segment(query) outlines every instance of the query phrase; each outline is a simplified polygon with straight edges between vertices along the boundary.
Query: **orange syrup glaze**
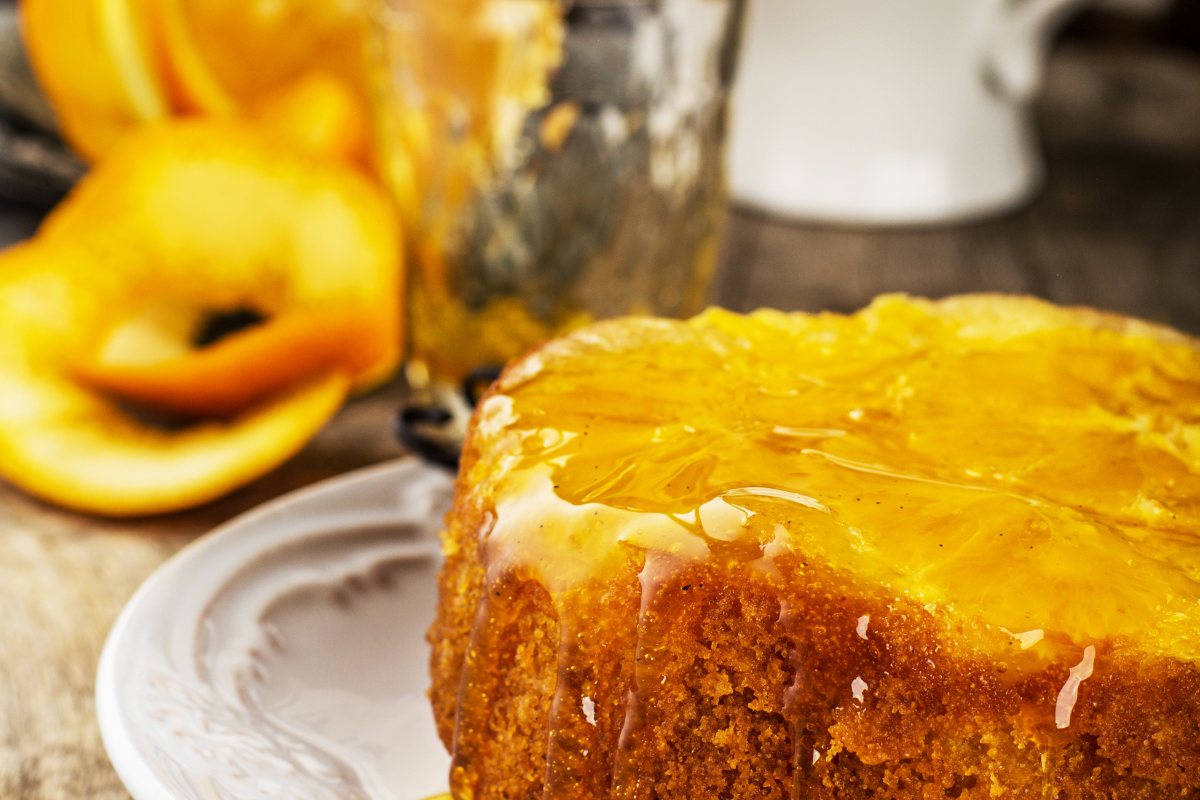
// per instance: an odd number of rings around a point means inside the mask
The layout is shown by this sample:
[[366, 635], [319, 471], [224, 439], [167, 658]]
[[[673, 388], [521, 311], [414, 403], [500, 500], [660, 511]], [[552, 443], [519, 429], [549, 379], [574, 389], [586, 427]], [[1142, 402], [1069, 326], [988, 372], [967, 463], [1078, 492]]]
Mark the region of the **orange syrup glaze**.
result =
[[[552, 797], [587, 784], [588, 747], [597, 747], [578, 710], [625, 715], [611, 784], [614, 797], [642, 796], [647, 778], [636, 754], [673, 668], [675, 628], [693, 602], [717, 603], [725, 586], [777, 599], [778, 627], [792, 644], [779, 708], [791, 727], [793, 794], [809, 772], [819, 780], [822, 757], [854, 743], [855, 711], [901, 676], [908, 686], [961, 684], [964, 700], [938, 699], [965, 720], [1025, 718], [1043, 752], [1039, 768], [1052, 780], [1055, 747], [1068, 740], [1072, 712], [1089, 679], [1098, 687], [1112, 664], [1150, 657], [1188, 666], [1200, 658], [1200, 355], [1190, 340], [1164, 328], [1020, 298], [962, 297], [940, 303], [887, 295], [854, 316], [709, 311], [687, 322], [635, 318], [602, 323], [537, 350], [509, 368], [477, 413], [461, 483], [472, 507], [486, 509], [478, 535], [487, 596], [478, 619], [488, 619], [500, 587], [520, 578], [545, 587], [562, 629], [545, 784]], [[591, 710], [594, 670], [604, 646], [636, 652], [631, 688]], [[620, 605], [633, 575], [641, 600], [626, 630], [600, 607]], [[908, 757], [876, 742], [856, 753], [866, 764]], [[459, 740], [488, 714], [484, 703], [458, 712]], [[816, 734], [805, 716], [838, 705]], [[469, 767], [469, 745], [455, 755], [460, 778]]]

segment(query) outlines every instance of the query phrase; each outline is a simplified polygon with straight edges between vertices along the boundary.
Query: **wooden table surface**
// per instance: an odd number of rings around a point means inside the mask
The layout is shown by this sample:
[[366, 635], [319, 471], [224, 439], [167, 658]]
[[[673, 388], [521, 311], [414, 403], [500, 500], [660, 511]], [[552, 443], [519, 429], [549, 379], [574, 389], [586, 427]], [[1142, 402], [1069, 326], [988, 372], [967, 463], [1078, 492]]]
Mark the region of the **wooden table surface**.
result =
[[[1070, 49], [1056, 53], [1040, 112], [1050, 173], [1046, 189], [1029, 207], [997, 219], [936, 229], [875, 231], [786, 224], [737, 210], [731, 215], [724, 260], [714, 288], [717, 302], [740, 311], [759, 307], [853, 310], [884, 290], [939, 296], [962, 291], [1026, 292], [1066, 303], [1088, 304], [1159, 320], [1200, 334], [1200, 61], [1163, 51], [1102, 52]], [[352, 403], [304, 451], [274, 473], [220, 501], [191, 512], [135, 522], [105, 521], [52, 509], [0, 483], [0, 799], [128, 798], [103, 751], [95, 717], [93, 690], [97, 658], [110, 625], [139, 584], [170, 555], [204, 531], [269, 498], [326, 477], [402, 454], [388, 434], [388, 421], [402, 393], [395, 384]], [[0, 208], [0, 244], [26, 235], [37, 221], [29, 212]]]

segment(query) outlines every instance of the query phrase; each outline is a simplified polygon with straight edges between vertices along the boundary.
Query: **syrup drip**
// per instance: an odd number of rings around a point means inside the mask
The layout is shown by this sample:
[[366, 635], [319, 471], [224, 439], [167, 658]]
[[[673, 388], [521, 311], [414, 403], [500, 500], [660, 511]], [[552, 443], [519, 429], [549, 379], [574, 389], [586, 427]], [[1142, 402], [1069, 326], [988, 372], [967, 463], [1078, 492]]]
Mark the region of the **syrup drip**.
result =
[[594, 706], [590, 716], [579, 712], [584, 708], [585, 686], [592, 678], [588, 666], [592, 662], [588, 638], [589, 633], [581, 622], [589, 617], [561, 606], [558, 615], [560, 622], [560, 635], [557, 682], [549, 717], [549, 733], [546, 774], [544, 784], [549, 797], [565, 796], [572, 791], [578, 791], [592, 773], [583, 768], [592, 742], [590, 726], [594, 727]]
[[[489, 645], [499, 645], [497, 633], [503, 629], [495, 623], [494, 605], [491, 598], [493, 592], [489, 590], [483, 595], [471, 633], [463, 665], [463, 674], [455, 723], [454, 739], [456, 743], [466, 743], [478, 741], [486, 735], [486, 725], [491, 712], [491, 700], [498, 687], [499, 675], [488, 663]], [[468, 781], [474, 765], [471, 750], [457, 745], [452, 754], [450, 778], [451, 794], [456, 798], [469, 798], [475, 795]]]
[[792, 681], [785, 690], [783, 698], [783, 716], [791, 722], [793, 750], [792, 765], [792, 779], [789, 796], [793, 800], [802, 800], [807, 794], [806, 788], [809, 783], [817, 779], [816, 768], [820, 761], [820, 754], [813, 737], [808, 730], [809, 722], [805, 707], [807, 677], [803, 657], [796, 643], [796, 634], [803, 621], [798, 618], [798, 612], [793, 602], [786, 600], [781, 604], [778, 626], [789, 641], [789, 664], [792, 675]]
[[624, 716], [613, 769], [612, 797], [616, 800], [632, 800], [646, 795], [652, 789], [645, 782], [655, 774], [642, 769], [649, 760], [642, 758], [647, 747], [647, 715], [653, 710], [656, 694], [662, 685], [664, 674], [659, 664], [668, 657], [663, 629], [670, 621], [669, 609], [664, 608], [663, 591], [679, 567], [671, 556], [658, 553], [648, 553], [645, 564], [639, 575], [641, 606], [638, 613], [635, 661], [632, 684], [626, 696]]

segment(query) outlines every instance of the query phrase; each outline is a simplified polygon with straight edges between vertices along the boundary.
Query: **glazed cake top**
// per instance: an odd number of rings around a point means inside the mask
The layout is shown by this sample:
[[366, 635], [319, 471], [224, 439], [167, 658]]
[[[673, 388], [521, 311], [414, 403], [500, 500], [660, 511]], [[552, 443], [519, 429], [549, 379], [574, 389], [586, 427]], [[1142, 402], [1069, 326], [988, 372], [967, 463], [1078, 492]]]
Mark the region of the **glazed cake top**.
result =
[[485, 563], [490, 570], [523, 569], [560, 597], [598, 588], [637, 551], [679, 564], [721, 558], [770, 570], [771, 559], [786, 551], [819, 562], [854, 588], [914, 600], [976, 646], [1016, 652], [1031, 665], [1105, 641], [1122, 641], [1150, 653], [1200, 661], [1200, 352], [1182, 335], [1149, 324], [1020, 298], [969, 296], [934, 302], [887, 295], [853, 316], [759, 312], [746, 316], [713, 309], [687, 322], [632, 318], [601, 323], [551, 343], [511, 366], [481, 406], [467, 446], [477, 457], [465, 479], [494, 522], [486, 535]]

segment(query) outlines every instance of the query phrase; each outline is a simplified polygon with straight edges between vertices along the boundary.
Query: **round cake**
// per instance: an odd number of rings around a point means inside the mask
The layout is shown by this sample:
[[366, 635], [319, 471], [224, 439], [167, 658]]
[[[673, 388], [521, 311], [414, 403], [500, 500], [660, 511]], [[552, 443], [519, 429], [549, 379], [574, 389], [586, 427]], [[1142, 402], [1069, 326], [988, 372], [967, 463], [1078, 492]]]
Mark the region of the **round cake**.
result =
[[438, 615], [432, 629], [432, 702], [441, 737], [453, 755], [451, 789], [458, 800], [545, 798], [1138, 798], [1197, 797], [1200, 783], [1200, 353], [1192, 340], [1159, 326], [1023, 298], [968, 296], [936, 302], [886, 295], [856, 315], [707, 312], [687, 322], [628, 318], [595, 325], [536, 350], [509, 367], [479, 406], [465, 445], [453, 510], [447, 518]]

